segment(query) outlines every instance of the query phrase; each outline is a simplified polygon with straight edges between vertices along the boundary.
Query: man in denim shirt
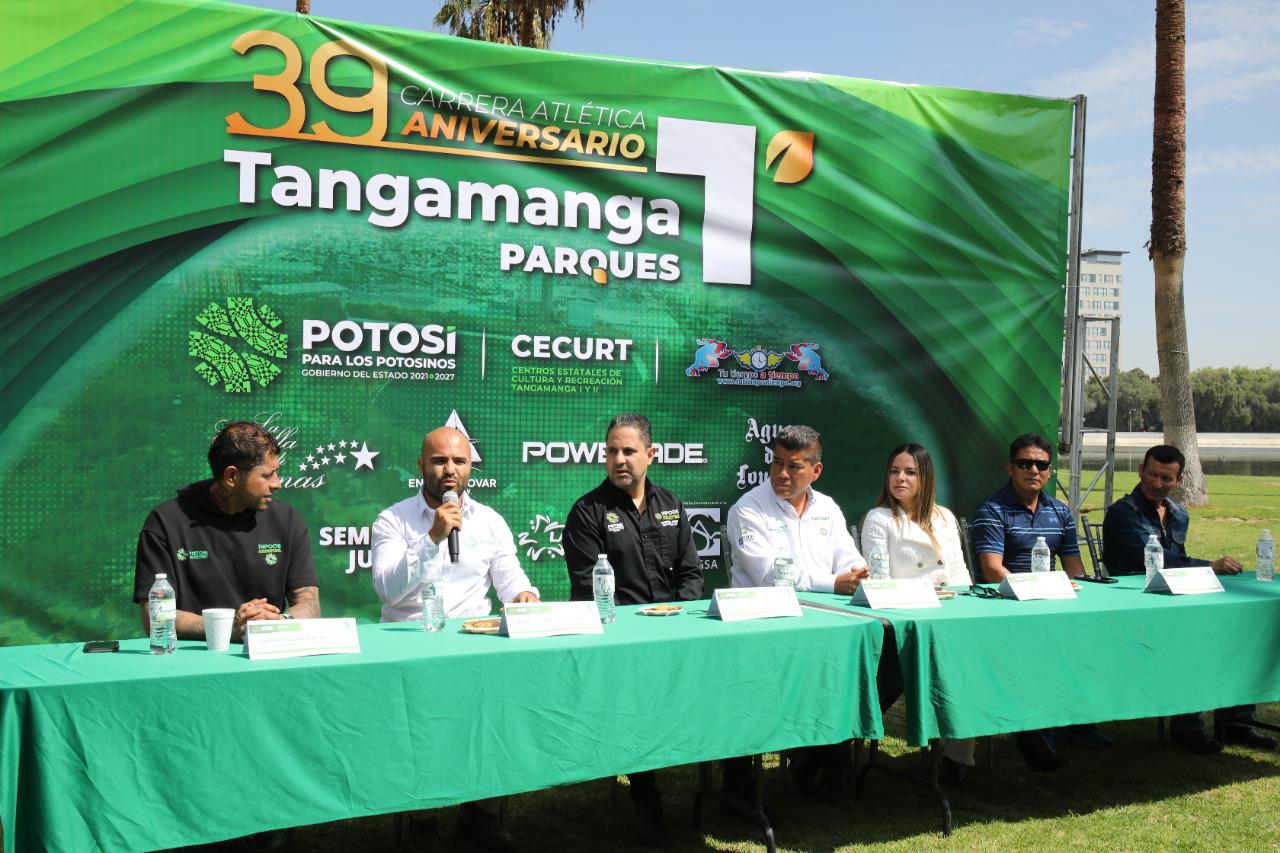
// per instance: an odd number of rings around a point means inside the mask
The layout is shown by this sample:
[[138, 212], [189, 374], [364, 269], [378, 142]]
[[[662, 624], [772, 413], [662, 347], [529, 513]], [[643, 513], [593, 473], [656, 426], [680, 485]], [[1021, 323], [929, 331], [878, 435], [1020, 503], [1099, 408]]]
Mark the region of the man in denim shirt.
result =
[[[1139, 470], [1139, 483], [1130, 494], [1114, 503], [1106, 513], [1103, 532], [1103, 562], [1112, 575], [1144, 574], [1144, 548], [1153, 533], [1163, 547], [1165, 567], [1210, 566], [1216, 574], [1239, 574], [1243, 568], [1240, 562], [1227, 555], [1212, 561], [1188, 557], [1185, 544], [1189, 523], [1187, 510], [1167, 496], [1181, 484], [1185, 458], [1179, 449], [1170, 445], [1159, 445], [1149, 449]], [[1219, 709], [1215, 714], [1215, 727], [1224, 741], [1268, 750], [1276, 748], [1276, 739], [1261, 734], [1249, 725], [1254, 706]], [[1221, 743], [1206, 736], [1199, 713], [1173, 716], [1171, 740], [1177, 745], [1199, 754], [1215, 753], [1221, 749]]]

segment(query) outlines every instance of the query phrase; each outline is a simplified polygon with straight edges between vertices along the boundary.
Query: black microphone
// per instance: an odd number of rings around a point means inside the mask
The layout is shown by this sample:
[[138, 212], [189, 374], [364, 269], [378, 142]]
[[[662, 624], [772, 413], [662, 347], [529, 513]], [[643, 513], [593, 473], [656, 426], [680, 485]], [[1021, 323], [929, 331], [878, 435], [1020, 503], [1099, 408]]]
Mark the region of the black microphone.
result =
[[[448, 546], [450, 563], [459, 563], [459, 532], [457, 527], [453, 527], [448, 534]], [[459, 503], [459, 496], [457, 492], [453, 490], [447, 490], [442, 497], [442, 501], [446, 503]]]

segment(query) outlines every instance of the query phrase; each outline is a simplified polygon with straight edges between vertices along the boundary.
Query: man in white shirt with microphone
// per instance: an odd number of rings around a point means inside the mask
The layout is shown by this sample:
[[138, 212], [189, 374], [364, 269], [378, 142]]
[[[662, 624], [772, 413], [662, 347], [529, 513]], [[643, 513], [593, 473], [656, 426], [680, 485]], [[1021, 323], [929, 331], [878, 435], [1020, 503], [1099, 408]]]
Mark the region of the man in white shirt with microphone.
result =
[[[423, 617], [422, 587], [428, 574], [441, 575], [446, 618], [486, 616], [492, 612], [488, 594], [491, 585], [503, 602], [537, 602], [539, 594], [518, 563], [513, 535], [500, 515], [465, 493], [472, 467], [472, 450], [468, 438], [457, 429], [441, 427], [425, 435], [418, 466], [423, 478], [422, 492], [399, 502], [380, 513], [372, 529], [372, 581], [381, 602], [383, 622], [417, 620]], [[511, 850], [517, 845], [497, 815], [500, 798], [461, 805], [457, 822], [459, 831], [494, 849]], [[434, 817], [410, 812], [410, 846], [431, 849], [440, 831]], [[411, 549], [419, 551], [416, 569], [409, 558]]]

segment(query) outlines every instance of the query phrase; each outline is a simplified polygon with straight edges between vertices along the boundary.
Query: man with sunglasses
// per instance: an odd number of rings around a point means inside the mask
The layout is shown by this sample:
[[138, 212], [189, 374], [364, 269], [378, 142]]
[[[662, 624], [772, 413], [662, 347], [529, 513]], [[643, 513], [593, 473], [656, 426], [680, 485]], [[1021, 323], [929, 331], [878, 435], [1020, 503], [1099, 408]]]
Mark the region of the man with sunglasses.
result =
[[[981, 580], [995, 584], [1011, 573], [1031, 572], [1031, 553], [1039, 537], [1044, 537], [1052, 557], [1056, 556], [1067, 574], [1075, 578], [1084, 574], [1074, 519], [1069, 506], [1042, 492], [1052, 473], [1052, 447], [1045, 438], [1037, 434], [1023, 434], [1010, 444], [1007, 468], [1009, 482], [977, 508], [972, 526], [973, 547], [980, 569]], [[1029, 768], [1036, 771], [1052, 771], [1066, 765], [1067, 759], [1057, 753], [1053, 734], [1047, 731], [1019, 732], [1014, 739]], [[1090, 746], [1107, 746], [1111, 740], [1094, 725], [1070, 727], [1065, 733], [1082, 744]]]
[[[1111, 575], [1132, 575], [1145, 573], [1144, 550], [1150, 535], [1155, 535], [1162, 547], [1165, 567], [1210, 566], [1216, 574], [1239, 574], [1243, 569], [1242, 563], [1229, 555], [1213, 561], [1188, 557], [1185, 544], [1190, 521], [1187, 510], [1168, 496], [1181, 484], [1185, 458], [1177, 446], [1157, 445], [1148, 450], [1139, 469], [1139, 483], [1130, 494], [1116, 501], [1106, 512], [1103, 530], [1103, 561]], [[1171, 719], [1171, 742], [1195, 754], [1212, 754], [1220, 751], [1223, 742], [1267, 750], [1274, 750], [1278, 744], [1274, 738], [1262, 734], [1252, 727], [1253, 705], [1215, 710], [1215, 729], [1222, 741], [1207, 737], [1199, 713], [1176, 715]]]

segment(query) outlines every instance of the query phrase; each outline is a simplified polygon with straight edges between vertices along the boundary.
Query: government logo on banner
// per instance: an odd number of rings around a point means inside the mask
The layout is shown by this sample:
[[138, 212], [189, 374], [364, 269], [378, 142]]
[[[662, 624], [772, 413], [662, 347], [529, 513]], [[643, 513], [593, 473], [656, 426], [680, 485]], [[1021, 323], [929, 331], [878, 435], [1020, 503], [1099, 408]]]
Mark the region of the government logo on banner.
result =
[[819, 344], [810, 342], [792, 344], [785, 351], [776, 351], [760, 344], [736, 351], [725, 341], [709, 338], [699, 338], [693, 362], [685, 371], [687, 377], [697, 379], [714, 370], [717, 385], [781, 388], [802, 388], [802, 373], [818, 381], [827, 381], [831, 376], [823, 366]]

